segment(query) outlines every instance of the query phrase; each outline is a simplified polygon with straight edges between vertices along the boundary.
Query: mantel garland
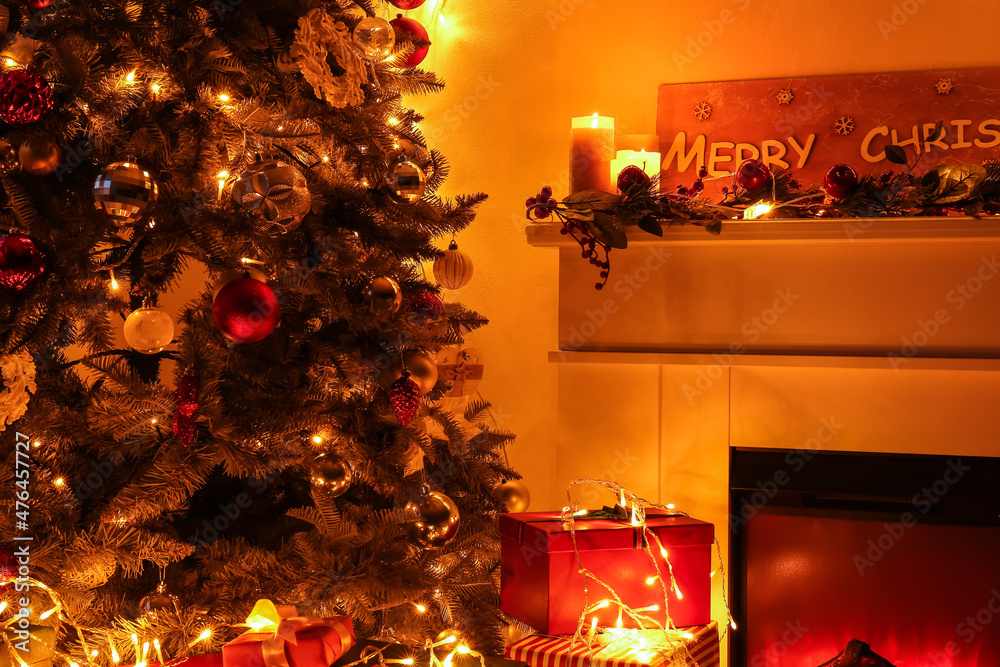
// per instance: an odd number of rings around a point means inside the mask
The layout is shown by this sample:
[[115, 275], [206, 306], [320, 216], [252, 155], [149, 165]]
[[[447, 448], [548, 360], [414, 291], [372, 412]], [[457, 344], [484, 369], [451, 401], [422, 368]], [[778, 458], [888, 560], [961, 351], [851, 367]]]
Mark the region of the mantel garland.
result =
[[[662, 238], [664, 226], [691, 224], [703, 227], [712, 235], [721, 234], [723, 220], [775, 218], [856, 218], [946, 216], [954, 213], [977, 218], [987, 215], [1000, 215], [1000, 160], [989, 160], [981, 164], [938, 164], [919, 177], [913, 174], [921, 156], [910, 162], [902, 146], [886, 146], [886, 159], [902, 168], [853, 178], [854, 171], [845, 165], [833, 165], [823, 186], [813, 184], [803, 188], [789, 169], [772, 169], [765, 183], [757, 187], [742, 187], [737, 171], [729, 175], [734, 185], [722, 188], [722, 199], [716, 203], [702, 196], [703, 188], [697, 186], [707, 177], [703, 168], [694, 187], [678, 186], [673, 194], [661, 193], [658, 179], [630, 183], [617, 194], [594, 190], [577, 192], [559, 201], [552, 198], [549, 186], [526, 202], [526, 218], [540, 222], [554, 217], [563, 224], [560, 233], [571, 236], [580, 244], [583, 257], [600, 269], [600, 280], [594, 287], [600, 291], [607, 283], [610, 272], [610, 250], [627, 248], [626, 230], [633, 227]], [[937, 137], [943, 131], [941, 121], [931, 135]]]

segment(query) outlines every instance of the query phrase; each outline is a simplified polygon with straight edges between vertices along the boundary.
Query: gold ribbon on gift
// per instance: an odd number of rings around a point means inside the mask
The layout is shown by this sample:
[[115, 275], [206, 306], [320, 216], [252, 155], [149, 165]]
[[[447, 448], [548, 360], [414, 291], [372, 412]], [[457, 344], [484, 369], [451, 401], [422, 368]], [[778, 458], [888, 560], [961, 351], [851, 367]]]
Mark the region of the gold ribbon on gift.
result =
[[316, 627], [332, 628], [339, 636], [341, 644], [341, 652], [346, 652], [353, 644], [353, 637], [343, 624], [331, 624], [328, 619], [316, 617], [298, 617], [296, 608], [291, 605], [275, 605], [271, 600], [261, 599], [256, 602], [245, 624], [252, 629], [243, 635], [274, 633], [270, 637], [264, 638], [262, 642], [263, 659], [266, 667], [291, 667], [285, 650], [286, 644], [298, 645], [297, 632]]

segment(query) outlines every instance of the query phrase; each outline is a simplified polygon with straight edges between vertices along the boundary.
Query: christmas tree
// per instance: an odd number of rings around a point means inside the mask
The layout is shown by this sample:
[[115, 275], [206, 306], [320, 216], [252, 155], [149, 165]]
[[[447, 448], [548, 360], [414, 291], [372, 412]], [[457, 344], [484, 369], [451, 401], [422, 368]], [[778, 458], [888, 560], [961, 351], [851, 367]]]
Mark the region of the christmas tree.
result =
[[[502, 450], [512, 437], [490, 421], [488, 404], [438, 374], [435, 359], [487, 320], [446, 297], [472, 275], [469, 257], [450, 244], [486, 196], [437, 197], [449, 169], [442, 155], [423, 146], [419, 115], [405, 106], [404, 96], [438, 91], [441, 81], [417, 67], [429, 48], [427, 34], [411, 17], [385, 18], [422, 0], [271, 0], [28, 0], [10, 7], [0, 86], [2, 196], [0, 254], [0, 425], [4, 426], [3, 526], [8, 574], [31, 580], [30, 593], [3, 586], [7, 615], [17, 613], [28, 595], [31, 624], [57, 627], [59, 656], [82, 665], [140, 662], [139, 644], [156, 640], [166, 658], [215, 651], [235, 635], [258, 598], [297, 606], [299, 615], [352, 617], [357, 636], [414, 642], [457, 630], [476, 650], [494, 651], [499, 643], [497, 516], [504, 509], [502, 484], [516, 478]], [[158, 305], [164, 296], [187, 288], [186, 305], [176, 321]]]

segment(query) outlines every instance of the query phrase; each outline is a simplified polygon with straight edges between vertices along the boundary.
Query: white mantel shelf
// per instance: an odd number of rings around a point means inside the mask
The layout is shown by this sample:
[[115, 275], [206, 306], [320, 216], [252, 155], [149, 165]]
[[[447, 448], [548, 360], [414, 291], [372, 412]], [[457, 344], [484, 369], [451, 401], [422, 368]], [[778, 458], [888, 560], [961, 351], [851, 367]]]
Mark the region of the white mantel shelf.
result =
[[549, 351], [548, 362], [582, 364], [638, 364], [698, 366], [767, 367], [835, 368], [856, 369], [882, 369], [902, 372], [907, 370], [972, 371], [1000, 371], [1000, 358], [964, 357], [913, 357], [893, 368], [888, 357], [884, 355], [859, 356], [794, 354], [758, 354], [750, 353], [733, 355], [725, 351], [717, 352], [641, 352], [619, 351]]
[[[723, 222], [721, 234], [715, 237], [696, 225], [679, 225], [664, 228], [664, 234], [662, 238], [637, 230], [628, 232], [629, 245], [668, 245], [825, 244], [918, 243], [965, 243], [977, 240], [1000, 239], [1000, 217], [970, 218], [972, 217], [945, 217], [801, 219], [735, 220]], [[574, 247], [576, 243], [570, 236], [560, 234], [561, 224], [557, 222], [528, 223], [526, 230], [527, 242], [534, 247]]]

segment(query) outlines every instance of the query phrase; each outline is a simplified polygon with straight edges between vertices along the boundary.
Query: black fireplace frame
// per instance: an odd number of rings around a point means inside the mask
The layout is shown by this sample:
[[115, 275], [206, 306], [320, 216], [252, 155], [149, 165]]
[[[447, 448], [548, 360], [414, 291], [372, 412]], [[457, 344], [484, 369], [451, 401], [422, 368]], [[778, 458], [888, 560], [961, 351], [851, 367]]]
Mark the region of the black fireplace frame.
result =
[[[1000, 458], [984, 457], [755, 448], [730, 448], [729, 485], [730, 551], [730, 605], [739, 630], [730, 634], [729, 667], [746, 667], [748, 659], [747, 636], [753, 622], [746, 614], [747, 594], [746, 560], [748, 524], [744, 519], [750, 513], [853, 519], [895, 520], [903, 511], [914, 510], [913, 497], [940, 479], [951, 461], [960, 459], [962, 464], [973, 468], [940, 499], [924, 511], [914, 512], [918, 523], [932, 523], [1000, 527]], [[757, 506], [765, 495], [766, 502]]]

